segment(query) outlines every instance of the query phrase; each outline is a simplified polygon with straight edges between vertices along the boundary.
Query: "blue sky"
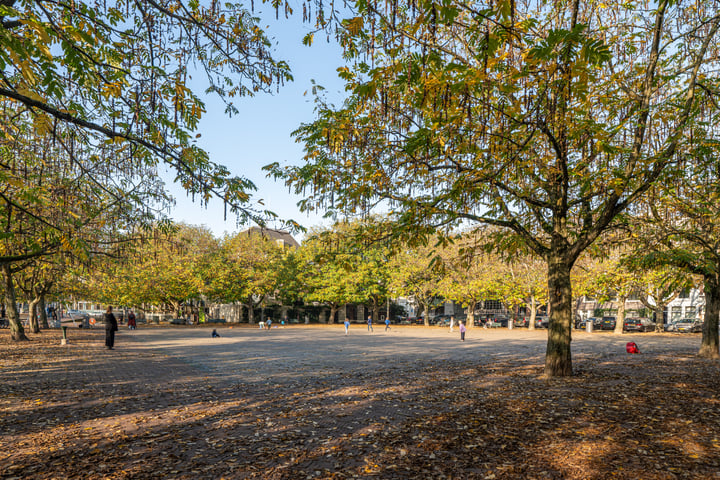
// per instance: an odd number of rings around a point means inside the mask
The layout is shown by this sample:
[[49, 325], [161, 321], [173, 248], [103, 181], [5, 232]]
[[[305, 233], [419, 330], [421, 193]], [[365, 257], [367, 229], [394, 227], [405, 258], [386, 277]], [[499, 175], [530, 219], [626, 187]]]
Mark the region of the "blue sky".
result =
[[[300, 21], [301, 13], [288, 20], [275, 21], [273, 12], [271, 21], [261, 24], [269, 27], [268, 34], [273, 38], [275, 57], [288, 61], [295, 80], [271, 95], [263, 94], [238, 100], [236, 104], [240, 113], [231, 117], [225, 116], [223, 103], [212, 97], [206, 99], [207, 112], [201, 122], [198, 132], [202, 135], [198, 141], [199, 146], [209, 152], [212, 161], [227, 166], [233, 174], [247, 177], [257, 185], [256, 198], [263, 199], [265, 208], [275, 212], [282, 218], [292, 218], [306, 227], [329, 224], [318, 215], [309, 216], [300, 212], [296, 205], [300, 198], [291, 194], [283, 184], [267, 178], [261, 169], [265, 165], [275, 162], [282, 164], [301, 164], [303, 149], [290, 135], [301, 123], [313, 121], [312, 79], [327, 88], [327, 97], [339, 101], [342, 97], [342, 83], [337, 79], [336, 68], [342, 65], [341, 50], [335, 43], [327, 43], [324, 36], [316, 40], [310, 48], [302, 45], [302, 38], [311, 29]], [[238, 227], [234, 216], [228, 215], [227, 220], [223, 220], [223, 204], [215, 199], [206, 207], [192, 201], [179, 186], [170, 184], [172, 171], [165, 175], [169, 189], [178, 202], [171, 216], [176, 220], [195, 225], [206, 225], [218, 237], [247, 227]]]

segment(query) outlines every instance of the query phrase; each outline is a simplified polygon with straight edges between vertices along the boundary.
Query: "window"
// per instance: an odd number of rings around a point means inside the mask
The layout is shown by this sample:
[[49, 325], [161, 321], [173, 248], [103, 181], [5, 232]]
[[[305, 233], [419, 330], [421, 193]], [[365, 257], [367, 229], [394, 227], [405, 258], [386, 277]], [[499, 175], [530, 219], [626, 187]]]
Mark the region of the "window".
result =
[[682, 307], [680, 306], [673, 306], [671, 312], [671, 318], [672, 320], [676, 320], [682, 318]]
[[682, 290], [679, 295], [679, 298], [684, 299], [690, 298], [690, 290], [687, 288], [686, 288]]
[[695, 318], [696, 316], [696, 307], [692, 306], [689, 306], [685, 308], [685, 317], [688, 318]]

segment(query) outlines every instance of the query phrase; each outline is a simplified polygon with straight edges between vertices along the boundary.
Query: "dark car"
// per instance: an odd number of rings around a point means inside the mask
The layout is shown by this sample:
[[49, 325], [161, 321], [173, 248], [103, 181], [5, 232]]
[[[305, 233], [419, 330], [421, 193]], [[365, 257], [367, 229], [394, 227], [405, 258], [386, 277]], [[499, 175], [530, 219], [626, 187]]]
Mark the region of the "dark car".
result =
[[599, 328], [602, 330], [614, 330], [616, 325], [616, 317], [612, 316], [606, 316], [602, 318]]
[[654, 331], [657, 325], [648, 318], [627, 318], [625, 320], [623, 330], [626, 331], [632, 331], [643, 332]]

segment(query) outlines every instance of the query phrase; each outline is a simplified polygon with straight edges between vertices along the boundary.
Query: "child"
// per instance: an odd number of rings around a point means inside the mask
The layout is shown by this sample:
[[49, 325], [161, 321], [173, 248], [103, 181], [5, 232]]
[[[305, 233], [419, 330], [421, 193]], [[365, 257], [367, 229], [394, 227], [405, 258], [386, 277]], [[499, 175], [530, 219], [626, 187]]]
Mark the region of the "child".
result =
[[212, 338], [220, 337], [221, 336], [217, 333], [216, 329], [213, 329], [212, 334], [211, 333]]
[[459, 328], [461, 335], [461, 341], [465, 342], [465, 336], [466, 328], [463, 322], [461, 320], [459, 323]]

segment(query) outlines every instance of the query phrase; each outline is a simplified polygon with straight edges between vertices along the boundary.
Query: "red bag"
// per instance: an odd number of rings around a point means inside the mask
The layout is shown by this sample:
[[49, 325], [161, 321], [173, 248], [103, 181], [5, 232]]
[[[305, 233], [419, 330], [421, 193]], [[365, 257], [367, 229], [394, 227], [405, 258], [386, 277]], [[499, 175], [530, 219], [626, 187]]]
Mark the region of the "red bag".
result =
[[639, 348], [635, 342], [627, 342], [626, 347], [627, 353], [635, 354], [639, 354], [640, 352]]

